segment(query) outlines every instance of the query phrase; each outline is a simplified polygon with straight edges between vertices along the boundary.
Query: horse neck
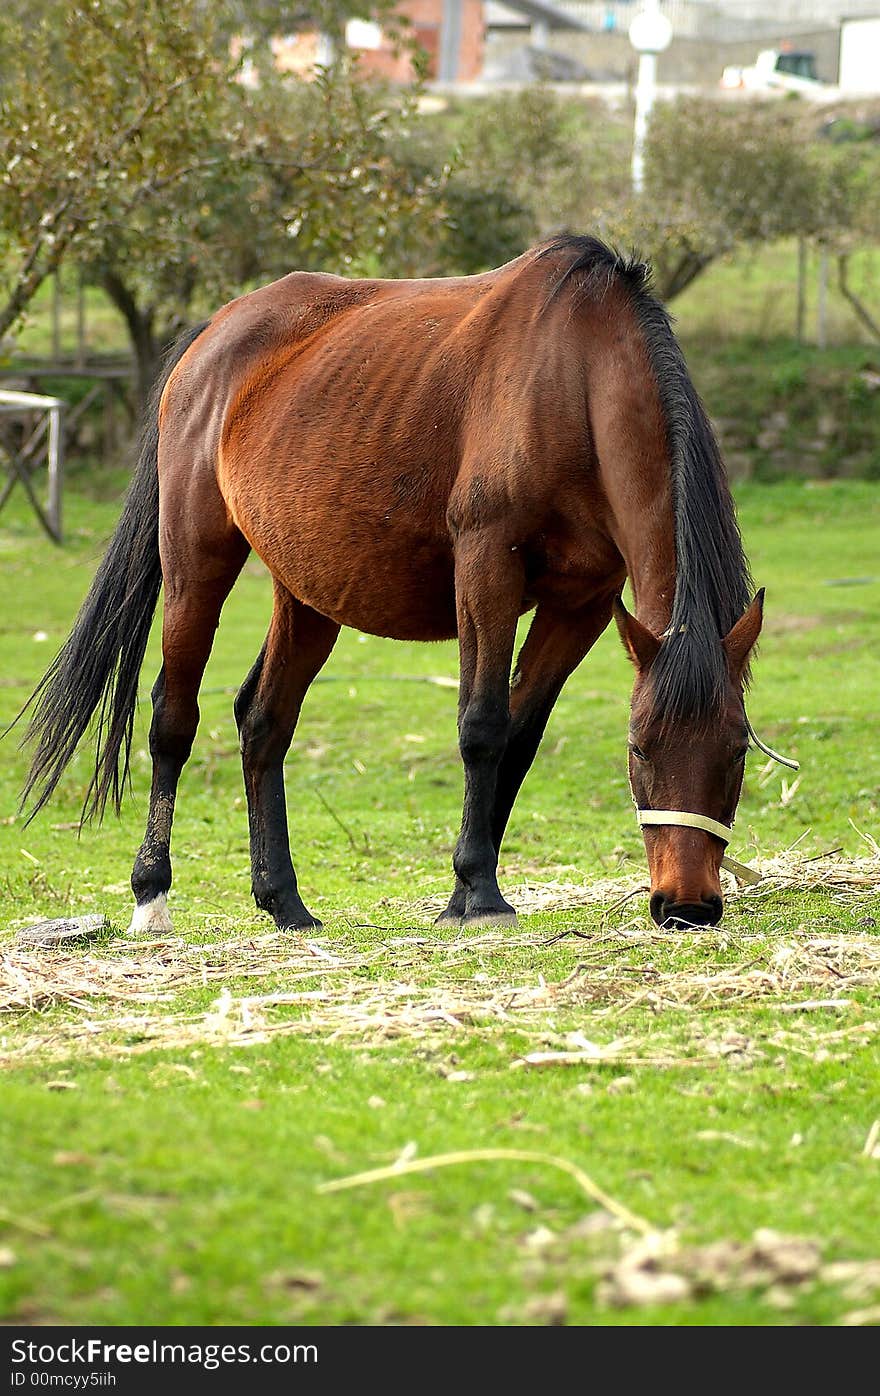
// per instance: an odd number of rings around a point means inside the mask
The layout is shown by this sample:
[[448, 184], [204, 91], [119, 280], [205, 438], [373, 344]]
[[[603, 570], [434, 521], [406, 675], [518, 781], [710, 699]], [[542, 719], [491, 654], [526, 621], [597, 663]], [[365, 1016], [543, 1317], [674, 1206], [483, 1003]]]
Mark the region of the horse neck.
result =
[[626, 510], [614, 511], [618, 526], [617, 544], [624, 558], [633, 593], [636, 617], [656, 635], [664, 634], [670, 624], [676, 584], [675, 528], [670, 472], [666, 461], [661, 459], [648, 462], [639, 461], [628, 481]]
[[669, 625], [675, 591], [676, 567], [674, 496], [668, 430], [658, 387], [640, 328], [630, 306], [623, 300], [595, 318], [586, 367], [591, 430], [599, 477], [609, 511], [608, 529], [624, 561], [633, 590], [637, 618], [656, 634], [662, 634]]

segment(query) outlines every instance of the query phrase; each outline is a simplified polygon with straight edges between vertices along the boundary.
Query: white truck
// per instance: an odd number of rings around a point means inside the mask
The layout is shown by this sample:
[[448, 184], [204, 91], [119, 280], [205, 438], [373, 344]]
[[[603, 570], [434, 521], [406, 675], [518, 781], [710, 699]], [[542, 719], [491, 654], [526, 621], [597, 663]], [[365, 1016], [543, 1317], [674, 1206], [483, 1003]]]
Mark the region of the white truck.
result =
[[815, 65], [815, 55], [811, 51], [792, 49], [768, 49], [760, 52], [754, 65], [747, 67], [728, 66], [722, 71], [721, 86], [728, 90], [742, 90], [758, 92], [795, 92], [810, 96], [828, 96], [831, 89], [816, 76]]
[[878, 17], [844, 19], [841, 24], [839, 67], [839, 86], [842, 92], [849, 94], [880, 94], [880, 0], [878, 0]]

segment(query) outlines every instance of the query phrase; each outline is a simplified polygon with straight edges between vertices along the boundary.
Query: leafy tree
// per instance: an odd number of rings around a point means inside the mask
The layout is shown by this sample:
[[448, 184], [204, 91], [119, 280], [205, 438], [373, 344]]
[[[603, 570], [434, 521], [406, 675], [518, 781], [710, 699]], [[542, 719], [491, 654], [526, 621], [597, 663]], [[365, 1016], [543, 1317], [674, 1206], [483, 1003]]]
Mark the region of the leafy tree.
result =
[[105, 289], [125, 319], [136, 356], [141, 393], [148, 391], [162, 347], [183, 323], [205, 313], [254, 284], [296, 269], [330, 269], [365, 274], [406, 274], [416, 271], [443, 218], [442, 178], [429, 171], [412, 172], [394, 153], [416, 115], [412, 93], [394, 93], [359, 76], [356, 63], [344, 58], [310, 83], [266, 69], [264, 79], [255, 89], [236, 86], [229, 99], [236, 116], [230, 135], [218, 132], [209, 153], [165, 199], [144, 202], [126, 228], [108, 227], [87, 251], [86, 278]]
[[[278, 24], [292, 27], [298, 14], [292, 6], [184, 0], [173, 9], [156, 0], [38, 0], [34, 11], [15, 1], [3, 18], [5, 77], [0, 116], [0, 159], [5, 167], [0, 205], [0, 336], [14, 326], [42, 281], [65, 260], [78, 262], [90, 279], [105, 288], [126, 320], [135, 353], [142, 396], [152, 380], [161, 347], [181, 322], [257, 280], [300, 266], [407, 267], [441, 215], [438, 179], [428, 173], [419, 178], [393, 154], [391, 136], [400, 142], [415, 113], [414, 92], [394, 93], [359, 76], [356, 62], [344, 56], [313, 83], [276, 73], [267, 45]], [[240, 81], [231, 41], [247, 20], [247, 55], [260, 75], [256, 88]], [[346, 0], [321, 0], [321, 24], [338, 29], [347, 14]], [[372, 9], [387, 10], [391, 0], [376, 0]]]
[[83, 257], [111, 227], [124, 228], [144, 202], [165, 199], [205, 157], [228, 90], [231, 63], [222, 63], [211, 7], [194, 0], [180, 0], [171, 8], [159, 0], [78, 0], [5, 9], [0, 24], [0, 49], [4, 53], [0, 103], [0, 337], [14, 327], [42, 282], [73, 252]]
[[425, 170], [448, 164], [444, 197], [448, 216], [428, 254], [425, 273], [469, 273], [504, 263], [541, 238], [564, 229], [582, 230], [594, 225], [593, 207], [603, 200], [614, 201], [628, 185], [628, 122], [608, 113], [601, 104], [565, 97], [537, 84], [519, 90], [466, 100], [453, 100], [445, 111], [425, 117], [409, 140], [408, 158]]
[[869, 139], [860, 139], [854, 121], [848, 136], [816, 148], [812, 154], [816, 181], [816, 209], [813, 239], [836, 257], [838, 288], [848, 302], [862, 325], [875, 340], [880, 340], [880, 322], [851, 287], [849, 280], [849, 261], [853, 251], [863, 245], [876, 246], [880, 239], [880, 151], [873, 131]]
[[817, 213], [815, 176], [799, 108], [760, 103], [723, 103], [697, 98], [686, 98], [654, 108], [645, 149], [645, 192], [640, 198], [629, 195], [599, 210], [600, 223], [614, 240], [636, 244], [651, 257], [659, 293], [669, 301], [689, 285], [712, 261], [741, 245], [769, 242], [813, 229]]

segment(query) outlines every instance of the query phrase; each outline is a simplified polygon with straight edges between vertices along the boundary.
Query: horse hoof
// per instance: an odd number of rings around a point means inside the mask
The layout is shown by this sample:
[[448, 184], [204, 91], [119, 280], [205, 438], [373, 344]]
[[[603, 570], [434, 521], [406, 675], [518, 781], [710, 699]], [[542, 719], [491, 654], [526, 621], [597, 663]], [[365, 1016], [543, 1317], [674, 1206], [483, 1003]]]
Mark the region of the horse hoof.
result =
[[323, 922], [307, 913], [306, 916], [288, 917], [276, 920], [276, 926], [279, 931], [295, 934], [315, 933], [323, 929]]
[[434, 926], [439, 928], [444, 927], [457, 927], [463, 924], [464, 918], [462, 915], [457, 915], [447, 909], [434, 919]]
[[126, 936], [133, 937], [151, 936], [156, 937], [170, 934], [173, 929], [171, 917], [167, 907], [166, 895], [161, 893], [150, 901], [137, 904], [134, 909], [131, 921], [126, 932]]

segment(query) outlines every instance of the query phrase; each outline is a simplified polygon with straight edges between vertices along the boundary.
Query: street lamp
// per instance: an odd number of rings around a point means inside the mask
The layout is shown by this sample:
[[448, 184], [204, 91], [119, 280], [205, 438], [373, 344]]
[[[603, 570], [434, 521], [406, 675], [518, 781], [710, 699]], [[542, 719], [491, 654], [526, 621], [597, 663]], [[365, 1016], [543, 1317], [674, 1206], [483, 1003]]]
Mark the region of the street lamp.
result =
[[634, 17], [629, 29], [630, 42], [640, 55], [635, 95], [635, 117], [632, 162], [632, 182], [635, 193], [641, 193], [644, 186], [644, 145], [649, 116], [656, 96], [656, 57], [669, 46], [673, 34], [671, 22], [659, 12], [658, 0], [646, 0], [643, 9]]

